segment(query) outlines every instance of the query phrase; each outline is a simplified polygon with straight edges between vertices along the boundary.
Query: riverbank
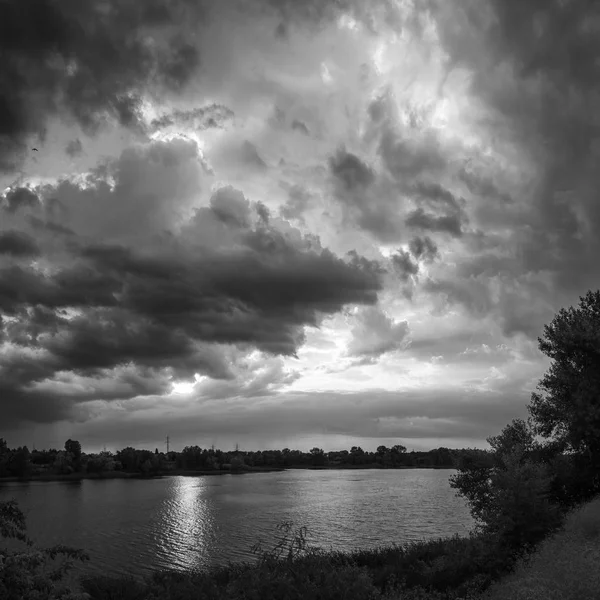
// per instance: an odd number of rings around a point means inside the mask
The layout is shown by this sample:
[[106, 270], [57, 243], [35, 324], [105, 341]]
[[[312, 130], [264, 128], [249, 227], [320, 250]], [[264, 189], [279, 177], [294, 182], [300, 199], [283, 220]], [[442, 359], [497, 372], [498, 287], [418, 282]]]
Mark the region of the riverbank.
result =
[[0, 478], [0, 484], [12, 482], [61, 481], [77, 481], [87, 479], [148, 479], [175, 476], [207, 476], [231, 474], [240, 475], [254, 473], [277, 472], [289, 470], [352, 470], [371, 469], [392, 470], [415, 469], [455, 469], [455, 467], [421, 466], [402, 466], [385, 468], [380, 465], [348, 465], [320, 466], [293, 465], [286, 467], [252, 467], [236, 470], [227, 469], [213, 470], [187, 470], [177, 469], [163, 472], [153, 475], [144, 475], [140, 473], [132, 473], [120, 471], [114, 471], [102, 473], [81, 473], [59, 474], [46, 473], [27, 477], [6, 477]]
[[273, 600], [283, 598], [291, 600], [336, 600], [343, 597], [349, 600], [540, 600], [551, 597], [555, 600], [598, 600], [600, 573], [597, 568], [600, 560], [600, 496], [569, 514], [561, 530], [545, 540], [533, 554], [516, 556], [498, 546], [493, 539], [480, 535], [415, 542], [405, 545], [346, 553], [308, 549], [301, 555], [285, 559], [287, 550], [302, 547], [297, 535], [284, 547], [282, 560], [266, 556], [257, 564], [237, 564], [208, 571], [186, 572], [158, 572], [141, 582], [130, 578], [87, 577], [80, 584], [91, 600], [137, 600], [141, 599], [182, 600], [201, 598], [205, 600]]
[[33, 475], [25, 478], [13, 477], [8, 477], [0, 478], [0, 483], [17, 482], [33, 482], [42, 481], [46, 482], [55, 481], [77, 481], [87, 479], [153, 479], [172, 476], [199, 476], [212, 475], [239, 474], [257, 472], [267, 472], [284, 471], [284, 468], [268, 468], [256, 467], [249, 470], [238, 471], [226, 470], [214, 470], [208, 471], [200, 470], [196, 471], [184, 470], [172, 470], [152, 475], [146, 475], [139, 473], [134, 473], [119, 471], [114, 471], [102, 473], [91, 473], [47, 474]]

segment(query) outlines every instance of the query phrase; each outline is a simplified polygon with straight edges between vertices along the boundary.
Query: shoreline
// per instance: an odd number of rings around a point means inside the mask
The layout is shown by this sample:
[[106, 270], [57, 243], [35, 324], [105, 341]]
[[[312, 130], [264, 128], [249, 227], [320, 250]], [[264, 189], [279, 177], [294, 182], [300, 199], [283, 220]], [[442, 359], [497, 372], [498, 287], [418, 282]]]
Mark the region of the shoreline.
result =
[[42, 474], [23, 478], [14, 476], [0, 478], [0, 483], [28, 482], [79, 481], [86, 479], [154, 479], [173, 476], [195, 476], [238, 475], [271, 472], [280, 472], [290, 470], [391, 470], [418, 469], [444, 469], [448, 470], [455, 469], [455, 467], [423, 466], [404, 466], [385, 468], [380, 466], [366, 465], [307, 466], [303, 465], [296, 466], [292, 465], [287, 467], [253, 467], [245, 469], [235, 470], [176, 470], [150, 475], [120, 471], [101, 473]]

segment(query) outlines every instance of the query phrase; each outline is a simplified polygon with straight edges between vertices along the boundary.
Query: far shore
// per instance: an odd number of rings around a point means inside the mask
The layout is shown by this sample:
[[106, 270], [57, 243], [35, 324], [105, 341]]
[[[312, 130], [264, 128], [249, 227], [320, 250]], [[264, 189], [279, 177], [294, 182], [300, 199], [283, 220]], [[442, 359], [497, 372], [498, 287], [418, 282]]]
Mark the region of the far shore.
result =
[[59, 481], [77, 481], [85, 479], [151, 479], [174, 476], [198, 476], [231, 474], [235, 475], [305, 469], [303, 470], [371, 470], [375, 469], [382, 470], [423, 469], [452, 469], [456, 467], [424, 466], [402, 466], [385, 468], [380, 465], [345, 465], [323, 466], [292, 465], [287, 467], [250, 467], [238, 470], [223, 469], [217, 470], [185, 470], [177, 469], [149, 475], [119, 471], [114, 471], [102, 473], [81, 473], [59, 474], [46, 473], [24, 477], [0, 477], [0, 484], [12, 482]]

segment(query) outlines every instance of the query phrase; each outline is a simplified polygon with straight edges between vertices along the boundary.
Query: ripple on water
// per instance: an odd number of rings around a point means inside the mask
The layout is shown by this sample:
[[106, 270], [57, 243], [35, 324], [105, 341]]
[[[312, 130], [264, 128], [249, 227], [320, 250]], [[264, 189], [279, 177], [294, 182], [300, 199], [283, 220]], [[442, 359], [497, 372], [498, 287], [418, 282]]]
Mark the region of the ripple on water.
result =
[[151, 480], [84, 480], [79, 487], [67, 488], [59, 484], [0, 486], [0, 499], [13, 496], [28, 515], [28, 528], [34, 539], [45, 544], [60, 542], [89, 550], [93, 560], [77, 570], [95, 573], [145, 575], [158, 568], [189, 569], [207, 568], [213, 565], [256, 560], [249, 547], [262, 539], [264, 549], [271, 549], [282, 535], [275, 526], [284, 519], [292, 520], [295, 526], [308, 525], [308, 543], [325, 549], [344, 550], [400, 544], [421, 539], [468, 533], [473, 524], [465, 501], [456, 497], [447, 480], [453, 471], [430, 470], [364, 471], [358, 477], [356, 472], [334, 471], [292, 471], [237, 477], [173, 477]]

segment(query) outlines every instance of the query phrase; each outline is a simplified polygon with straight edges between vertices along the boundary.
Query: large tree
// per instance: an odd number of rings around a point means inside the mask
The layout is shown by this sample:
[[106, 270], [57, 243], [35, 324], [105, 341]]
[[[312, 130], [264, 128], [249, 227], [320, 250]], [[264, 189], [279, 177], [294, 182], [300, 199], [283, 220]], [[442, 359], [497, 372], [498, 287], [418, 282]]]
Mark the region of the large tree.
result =
[[568, 451], [585, 454], [596, 464], [600, 464], [600, 291], [590, 292], [580, 299], [579, 306], [560, 310], [549, 325], [545, 325], [543, 336], [538, 338], [539, 349], [553, 361], [548, 370], [537, 386], [539, 391], [532, 394], [529, 410], [536, 433]]
[[81, 443], [75, 440], [69, 439], [65, 442], [65, 451], [72, 454], [74, 459], [77, 460], [81, 458], [82, 452]]

